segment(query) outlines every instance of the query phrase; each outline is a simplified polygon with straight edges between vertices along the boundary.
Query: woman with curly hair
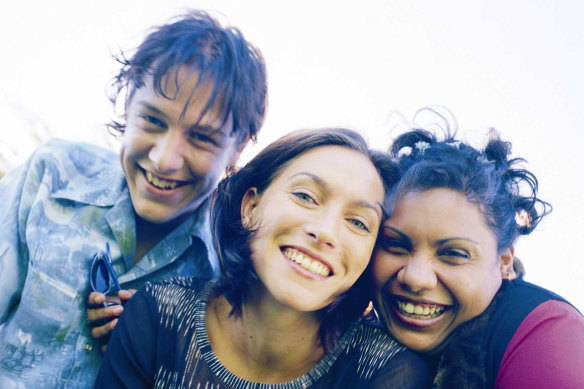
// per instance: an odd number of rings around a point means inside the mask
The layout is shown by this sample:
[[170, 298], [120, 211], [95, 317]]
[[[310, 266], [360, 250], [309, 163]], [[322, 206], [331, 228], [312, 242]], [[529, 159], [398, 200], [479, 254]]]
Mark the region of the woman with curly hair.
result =
[[443, 141], [425, 130], [412, 130], [398, 137], [392, 145], [391, 154], [398, 165], [400, 179], [389, 195], [389, 217], [382, 226], [372, 265], [372, 273], [376, 287], [376, 307], [382, 321], [398, 341], [421, 354], [435, 369], [433, 388], [584, 388], [584, 319], [580, 312], [558, 295], [516, 277], [514, 267], [514, 245], [519, 236], [531, 233], [550, 210], [550, 205], [537, 197], [538, 181], [533, 173], [520, 167], [521, 158], [510, 158], [511, 144], [502, 140], [493, 131], [485, 149], [479, 150], [447, 134]]

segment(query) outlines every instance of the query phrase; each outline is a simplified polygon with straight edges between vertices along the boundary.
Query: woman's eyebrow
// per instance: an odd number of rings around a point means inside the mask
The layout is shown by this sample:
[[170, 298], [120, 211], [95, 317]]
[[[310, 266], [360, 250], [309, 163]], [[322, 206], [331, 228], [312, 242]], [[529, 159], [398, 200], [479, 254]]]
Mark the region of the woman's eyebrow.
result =
[[299, 176], [307, 176], [324, 190], [328, 190], [328, 186], [327, 183], [318, 176], [312, 173], [304, 171], [302, 171], [291, 175], [290, 180]]
[[372, 209], [381, 220], [382, 218], [382, 213], [380, 205], [376, 206], [364, 200], [358, 200], [360, 201], [355, 201], [353, 204], [359, 207]]
[[462, 237], [453, 237], [449, 238], [443, 239], [436, 241], [437, 245], [442, 245], [449, 242], [450, 241], [458, 240], [462, 240], [470, 242], [476, 244], [474, 245], [478, 245], [480, 244], [476, 241], [470, 238]]
[[[323, 191], [328, 192], [328, 184], [322, 179], [318, 176], [312, 173], [303, 171], [291, 175], [290, 179], [300, 176], [307, 176], [319, 186], [320, 186]], [[375, 204], [372, 204], [364, 200], [358, 200], [353, 202], [352, 201], [352, 205], [363, 208], [368, 208], [373, 210], [377, 214], [380, 219], [382, 218], [382, 214], [379, 206], [375, 206]]]
[[395, 228], [390, 226], [383, 226], [383, 229], [387, 229], [392, 231], [399, 236], [400, 239], [406, 242], [411, 245], [411, 240], [406, 234]]

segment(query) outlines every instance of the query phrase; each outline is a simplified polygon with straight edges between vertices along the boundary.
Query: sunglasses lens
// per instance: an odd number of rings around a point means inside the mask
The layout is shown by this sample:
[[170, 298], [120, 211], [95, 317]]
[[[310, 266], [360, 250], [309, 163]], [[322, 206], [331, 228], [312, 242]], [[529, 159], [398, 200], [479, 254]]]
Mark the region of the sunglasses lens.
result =
[[105, 294], [109, 291], [110, 287], [110, 278], [108, 270], [106, 266], [102, 260], [96, 260], [93, 264], [91, 271], [91, 284], [94, 290], [94, 291]]

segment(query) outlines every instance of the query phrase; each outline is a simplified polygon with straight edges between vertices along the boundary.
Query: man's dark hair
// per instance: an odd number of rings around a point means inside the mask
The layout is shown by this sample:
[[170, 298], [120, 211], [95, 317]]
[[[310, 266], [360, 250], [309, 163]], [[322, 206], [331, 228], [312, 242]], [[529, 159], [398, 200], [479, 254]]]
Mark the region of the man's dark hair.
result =
[[[124, 99], [124, 107], [127, 108], [136, 90], [142, 87], [147, 76], [152, 76], [154, 90], [160, 95], [169, 99], [175, 98], [164, 93], [164, 79], [176, 82], [179, 69], [185, 66], [198, 73], [198, 81], [191, 94], [191, 98], [199, 86], [210, 83], [212, 89], [208, 100], [200, 115], [199, 120], [210, 110], [215, 110], [224, 124], [232, 114], [233, 122], [232, 135], [237, 135], [238, 143], [242, 143], [248, 139], [255, 139], [264, 119], [267, 101], [267, 84], [265, 64], [260, 51], [244, 39], [242, 33], [235, 27], [223, 27], [207, 13], [202, 11], [192, 11], [169, 23], [158, 27], [149, 33], [129, 59], [122, 54], [117, 59], [123, 66], [112, 82], [110, 99], [115, 106], [122, 95]], [[125, 129], [125, 116], [120, 121], [112, 121], [109, 126], [114, 133], [121, 134]], [[184, 116], [189, 101], [182, 110]]]

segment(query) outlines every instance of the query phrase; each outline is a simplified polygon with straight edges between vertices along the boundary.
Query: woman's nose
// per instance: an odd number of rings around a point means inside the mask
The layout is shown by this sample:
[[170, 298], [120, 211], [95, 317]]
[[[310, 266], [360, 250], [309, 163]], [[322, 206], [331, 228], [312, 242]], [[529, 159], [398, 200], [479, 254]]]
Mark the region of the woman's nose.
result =
[[397, 280], [409, 291], [413, 293], [417, 293], [435, 288], [437, 285], [437, 277], [433, 268], [432, 262], [423, 253], [414, 253], [398, 273]]
[[335, 211], [325, 211], [307, 224], [305, 228], [306, 233], [318, 244], [323, 244], [332, 247], [336, 247], [338, 230], [339, 218]]

